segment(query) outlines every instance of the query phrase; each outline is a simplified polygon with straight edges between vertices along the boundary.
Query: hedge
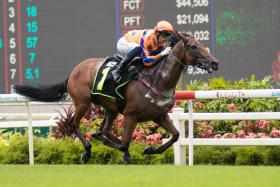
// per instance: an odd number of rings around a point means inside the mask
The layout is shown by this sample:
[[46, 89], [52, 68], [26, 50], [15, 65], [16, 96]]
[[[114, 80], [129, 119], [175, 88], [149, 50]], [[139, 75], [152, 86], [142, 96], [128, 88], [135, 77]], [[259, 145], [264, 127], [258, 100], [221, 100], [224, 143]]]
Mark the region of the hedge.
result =
[[[248, 147], [210, 146], [195, 146], [194, 153], [194, 164], [231, 165], [280, 165], [280, 146], [252, 146]], [[74, 140], [69, 138], [57, 139], [50, 138], [34, 137], [34, 144], [35, 164], [82, 164], [80, 160], [80, 156], [83, 151], [83, 147], [80, 141]], [[0, 139], [0, 164], [29, 164], [28, 147], [28, 140], [26, 135], [21, 135], [17, 133], [10, 137], [9, 141], [7, 142]], [[162, 154], [160, 155], [147, 156], [142, 154], [142, 152], [147, 145], [143, 143], [132, 143], [130, 149], [133, 164], [174, 164], [173, 151], [171, 148]], [[92, 141], [93, 146], [92, 149], [92, 157], [88, 164], [122, 164], [122, 157], [123, 155], [120, 151], [112, 149], [96, 141]]]

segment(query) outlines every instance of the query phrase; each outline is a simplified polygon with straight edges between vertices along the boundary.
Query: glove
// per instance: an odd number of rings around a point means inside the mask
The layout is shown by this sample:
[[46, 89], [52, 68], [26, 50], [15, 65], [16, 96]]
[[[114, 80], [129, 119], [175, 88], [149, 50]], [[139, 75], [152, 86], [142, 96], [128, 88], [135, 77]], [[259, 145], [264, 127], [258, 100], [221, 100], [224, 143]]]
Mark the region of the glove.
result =
[[161, 56], [165, 56], [169, 54], [171, 51], [171, 47], [166, 47], [160, 54]]

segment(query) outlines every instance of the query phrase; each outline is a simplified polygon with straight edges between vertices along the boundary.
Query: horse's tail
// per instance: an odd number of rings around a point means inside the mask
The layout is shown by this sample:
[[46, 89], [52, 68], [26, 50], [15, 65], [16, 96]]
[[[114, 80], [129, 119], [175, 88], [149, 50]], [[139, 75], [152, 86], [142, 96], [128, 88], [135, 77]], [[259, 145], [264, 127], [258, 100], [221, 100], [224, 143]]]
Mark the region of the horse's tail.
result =
[[68, 79], [67, 77], [66, 81], [52, 85], [38, 85], [34, 86], [28, 85], [15, 85], [14, 88], [15, 92], [19, 94], [27, 97], [32, 100], [36, 101], [49, 102], [53, 102], [58, 101], [64, 98], [65, 94], [66, 92], [67, 94], [67, 87]]

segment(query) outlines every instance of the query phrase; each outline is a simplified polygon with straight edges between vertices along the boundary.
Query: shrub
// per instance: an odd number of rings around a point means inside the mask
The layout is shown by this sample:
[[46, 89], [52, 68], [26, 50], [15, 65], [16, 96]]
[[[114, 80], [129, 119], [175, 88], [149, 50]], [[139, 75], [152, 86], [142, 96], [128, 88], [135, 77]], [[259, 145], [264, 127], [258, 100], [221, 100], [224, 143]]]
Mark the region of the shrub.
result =
[[278, 147], [274, 147], [270, 146], [272, 147], [268, 147], [266, 151], [264, 153], [264, 164], [267, 165], [280, 165], [280, 148]]
[[84, 149], [80, 142], [73, 140], [69, 138], [66, 138], [62, 139], [58, 139], [60, 140], [52, 139], [47, 139], [47, 142], [42, 139], [38, 140], [35, 149], [35, 155], [36, 153], [35, 162], [37, 162], [43, 164], [79, 164], [80, 162], [80, 155]]
[[15, 133], [15, 134], [11, 136], [8, 142], [8, 145], [0, 147], [0, 163], [3, 164], [25, 164], [29, 163], [28, 139], [26, 135], [22, 135], [18, 133]]
[[194, 159], [194, 163], [197, 164], [204, 164], [223, 165], [231, 165], [235, 164], [236, 157], [236, 153], [229, 147], [223, 146], [196, 146], [195, 148]]
[[[226, 165], [258, 165], [262, 164], [269, 165], [280, 165], [280, 146], [254, 147], [256, 146], [246, 147], [212, 146], [195, 146], [194, 151], [194, 164], [201, 164]], [[51, 138], [34, 137], [34, 148], [35, 164], [81, 164], [80, 157], [84, 150], [82, 143], [78, 141], [68, 138], [57, 139]], [[14, 134], [7, 143], [0, 147], [0, 164], [29, 164], [28, 147], [28, 141], [26, 135]], [[142, 142], [138, 143], [136, 142], [131, 144], [130, 148], [130, 152], [133, 164], [173, 164], [174, 160], [173, 149], [171, 148], [167, 150], [162, 154], [158, 155], [146, 155], [142, 154], [144, 149], [148, 144]], [[122, 164], [123, 153], [117, 150], [108, 147], [96, 141], [92, 141], [92, 156], [88, 164]], [[153, 145], [157, 147], [161, 145]]]
[[113, 149], [103, 145], [103, 144], [98, 143], [94, 143], [92, 147], [91, 154], [92, 156], [89, 162], [89, 164], [120, 164], [122, 160], [121, 159], [122, 155], [120, 151]]
[[236, 165], [260, 165], [264, 163], [264, 156], [259, 147], [258, 149], [255, 147], [248, 147], [244, 148], [240, 148], [236, 149]]

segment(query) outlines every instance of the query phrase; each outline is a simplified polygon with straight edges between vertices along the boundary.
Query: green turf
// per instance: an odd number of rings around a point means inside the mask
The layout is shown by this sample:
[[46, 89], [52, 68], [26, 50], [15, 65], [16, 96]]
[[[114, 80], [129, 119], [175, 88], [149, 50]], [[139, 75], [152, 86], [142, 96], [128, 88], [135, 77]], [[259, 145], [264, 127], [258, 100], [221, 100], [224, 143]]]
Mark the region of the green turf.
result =
[[33, 166], [23, 165], [0, 165], [0, 187], [70, 187], [74, 186], [85, 187], [125, 187], [136, 186], [163, 187], [168, 186], [177, 187], [209, 187], [207, 186], [216, 187], [222, 186], [235, 187], [246, 187], [250, 186], [255, 187], [280, 187], [280, 167], [257, 167], [221, 166], [199, 166], [189, 167], [187, 166], [179, 167], [168, 165], [146, 166], [132, 165], [128, 166], [116, 165], [37, 165]]

